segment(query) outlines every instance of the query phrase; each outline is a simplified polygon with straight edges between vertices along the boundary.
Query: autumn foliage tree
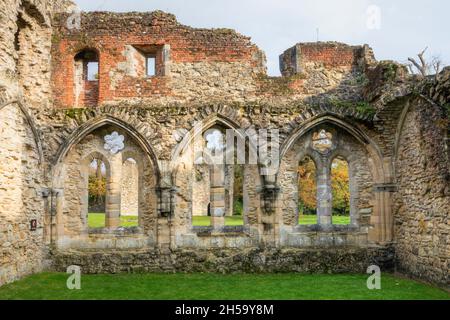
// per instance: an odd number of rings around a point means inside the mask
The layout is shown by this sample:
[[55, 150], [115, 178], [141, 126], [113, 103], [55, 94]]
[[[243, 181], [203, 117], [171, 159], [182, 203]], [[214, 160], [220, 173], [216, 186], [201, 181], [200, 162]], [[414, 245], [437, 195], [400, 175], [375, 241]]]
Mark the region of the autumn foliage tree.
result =
[[[316, 174], [316, 168], [314, 162], [308, 157], [299, 162], [298, 170], [299, 210], [301, 215], [310, 215], [316, 213], [317, 204], [316, 199], [317, 195]], [[331, 170], [331, 179], [333, 202], [333, 214], [335, 215], [348, 216], [350, 211], [350, 200], [349, 177], [348, 163], [345, 160], [337, 158], [333, 162]]]
[[348, 164], [345, 160], [337, 158], [333, 161], [331, 169], [331, 178], [333, 201], [333, 214], [335, 215], [348, 216], [350, 213], [350, 200], [349, 177], [349, 171]]
[[301, 215], [306, 214], [315, 214], [317, 205], [316, 202], [316, 195], [317, 191], [316, 180], [316, 168], [314, 162], [308, 157], [300, 161], [298, 168], [298, 179], [299, 201], [299, 211]]

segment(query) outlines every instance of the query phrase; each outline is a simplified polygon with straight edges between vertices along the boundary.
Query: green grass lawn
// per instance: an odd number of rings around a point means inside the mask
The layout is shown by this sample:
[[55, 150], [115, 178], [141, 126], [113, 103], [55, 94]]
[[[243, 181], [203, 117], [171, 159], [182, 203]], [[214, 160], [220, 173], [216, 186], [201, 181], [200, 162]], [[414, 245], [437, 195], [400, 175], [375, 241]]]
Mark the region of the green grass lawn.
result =
[[[105, 226], [105, 214], [103, 213], [89, 213], [88, 216], [88, 224], [89, 228], [104, 228]], [[136, 216], [121, 216], [121, 226], [124, 227], [134, 227], [138, 226], [138, 217]]]
[[[88, 213], [88, 224], [90, 228], [101, 228], [105, 226], [105, 213]], [[133, 227], [138, 226], [138, 216], [121, 216], [121, 226], [126, 227]], [[299, 225], [310, 225], [317, 224], [317, 215], [300, 215], [299, 218]], [[243, 218], [244, 217], [240, 216], [225, 217], [225, 226], [240, 226], [244, 224]], [[210, 217], [204, 216], [193, 216], [193, 226], [211, 226]], [[350, 224], [350, 217], [346, 216], [333, 216], [333, 224], [341, 225], [345, 225]]]
[[428, 285], [386, 274], [382, 275], [381, 290], [368, 290], [366, 286], [367, 275], [289, 274], [251, 274], [233, 275], [211, 274], [129, 274], [107, 275], [81, 275], [81, 290], [70, 290], [66, 289], [67, 274], [59, 273], [44, 273], [34, 275], [14, 283], [0, 287], [0, 300], [11, 299], [63, 300], [72, 299], [106, 300], [117, 299], [121, 300], [132, 299], [159, 300], [209, 300], [213, 299], [224, 300], [243, 299], [254, 300], [285, 299], [289, 300], [330, 299], [356, 299], [360, 300], [375, 299], [397, 300], [414, 299], [441, 299], [450, 300], [450, 295], [446, 292]]
[[[211, 218], [207, 216], [193, 216], [193, 218], [192, 222], [193, 226], [210, 226], [211, 224]], [[228, 226], [239, 226], [244, 225], [243, 217], [241, 216], [227, 216], [229, 217], [225, 217], [225, 225]]]
[[[302, 225], [312, 225], [317, 224], [317, 216], [315, 215], [300, 215], [299, 218], [299, 224]], [[333, 224], [340, 225], [346, 225], [350, 224], [350, 217], [348, 216], [332, 216], [332, 220]]]

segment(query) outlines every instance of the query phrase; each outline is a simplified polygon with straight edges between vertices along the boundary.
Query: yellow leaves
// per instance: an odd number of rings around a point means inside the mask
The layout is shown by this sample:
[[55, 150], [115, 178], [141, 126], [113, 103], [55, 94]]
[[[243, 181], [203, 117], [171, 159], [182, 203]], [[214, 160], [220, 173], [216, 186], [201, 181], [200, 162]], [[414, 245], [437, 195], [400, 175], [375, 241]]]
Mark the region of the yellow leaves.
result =
[[[333, 201], [333, 214], [344, 215], [348, 215], [350, 208], [349, 168], [348, 167], [348, 163], [344, 160], [338, 158], [333, 161], [331, 168], [331, 181]], [[314, 162], [310, 158], [306, 158], [300, 162], [298, 168], [298, 180], [299, 204], [301, 213], [305, 213], [305, 211], [314, 211], [317, 206], [317, 199], [316, 170]]]
[[316, 180], [316, 170], [314, 162], [310, 158], [306, 158], [302, 161], [301, 161], [298, 167], [298, 178], [299, 201], [301, 206], [308, 209], [315, 210], [316, 208], [316, 195], [317, 191]]
[[331, 169], [331, 180], [333, 199], [333, 211], [336, 211], [341, 214], [346, 215], [349, 213], [350, 203], [349, 173], [348, 163], [344, 160], [338, 158], [333, 161]]
[[103, 177], [98, 178], [95, 176], [89, 176], [89, 186], [88, 184], [89, 191], [89, 195], [95, 197], [101, 197], [105, 195], [106, 195], [106, 179]]

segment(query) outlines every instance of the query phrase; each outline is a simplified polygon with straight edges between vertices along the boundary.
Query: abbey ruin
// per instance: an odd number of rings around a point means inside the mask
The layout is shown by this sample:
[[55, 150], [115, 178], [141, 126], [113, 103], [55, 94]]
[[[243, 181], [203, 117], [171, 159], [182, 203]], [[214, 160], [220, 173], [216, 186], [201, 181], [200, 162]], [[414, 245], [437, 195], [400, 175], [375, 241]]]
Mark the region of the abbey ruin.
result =
[[[377, 61], [369, 45], [353, 46], [335, 42], [297, 43], [280, 55], [281, 77], [267, 76], [264, 53], [246, 37], [230, 29], [198, 29], [182, 25], [170, 14], [158, 11], [142, 13], [72, 12], [73, 4], [64, 0], [3, 0], [0, 11], [0, 285], [43, 270], [64, 271], [71, 265], [80, 265], [83, 273], [156, 272], [365, 272], [369, 265], [378, 265], [383, 272], [398, 272], [443, 286], [449, 285], [450, 255], [450, 163], [449, 158], [450, 68], [446, 68], [436, 77], [423, 78], [410, 74], [405, 66], [392, 61]], [[317, 170], [317, 222], [299, 225], [298, 165], [306, 157], [312, 159]], [[338, 157], [349, 164], [350, 224], [334, 224], [330, 175], [331, 163]], [[88, 184], [93, 161], [100, 163], [106, 191], [104, 228], [90, 228], [88, 224]], [[217, 139], [231, 132], [243, 149], [229, 158], [242, 158], [247, 161], [214, 165], [204, 161], [207, 156], [194, 142], [205, 143], [208, 129]], [[234, 206], [233, 174], [242, 171], [242, 225], [231, 226], [224, 223]], [[121, 216], [126, 212], [137, 217], [137, 226], [121, 227]], [[193, 226], [193, 215], [212, 217], [209, 226]]]

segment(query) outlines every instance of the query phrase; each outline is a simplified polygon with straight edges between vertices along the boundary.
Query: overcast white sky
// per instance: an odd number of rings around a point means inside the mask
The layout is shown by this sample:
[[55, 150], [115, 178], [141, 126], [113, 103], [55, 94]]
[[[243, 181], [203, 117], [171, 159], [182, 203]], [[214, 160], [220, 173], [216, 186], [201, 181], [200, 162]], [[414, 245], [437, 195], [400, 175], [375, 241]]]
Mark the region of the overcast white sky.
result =
[[[412, 56], [428, 46], [427, 56], [440, 56], [446, 65], [450, 64], [450, 19], [447, 15], [450, 11], [450, 1], [444, 0], [326, 0], [74, 0], [83, 11], [151, 11], [159, 9], [176, 15], [180, 23], [196, 27], [219, 28], [223, 27], [235, 29], [242, 34], [252, 37], [253, 42], [266, 52], [268, 63], [268, 70], [270, 75], [279, 75], [278, 56], [286, 49], [298, 42], [316, 41], [318, 27], [320, 41], [338, 41], [356, 45], [367, 43], [373, 47], [378, 60], [391, 59], [401, 62], [406, 62], [408, 56]], [[372, 8], [380, 9], [380, 19], [377, 19], [377, 11]]]

